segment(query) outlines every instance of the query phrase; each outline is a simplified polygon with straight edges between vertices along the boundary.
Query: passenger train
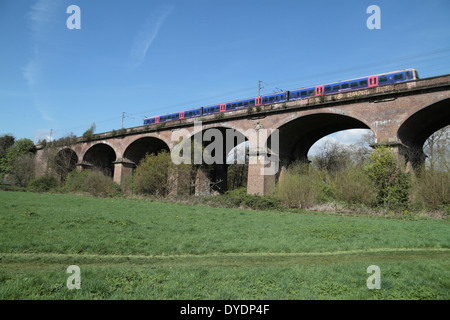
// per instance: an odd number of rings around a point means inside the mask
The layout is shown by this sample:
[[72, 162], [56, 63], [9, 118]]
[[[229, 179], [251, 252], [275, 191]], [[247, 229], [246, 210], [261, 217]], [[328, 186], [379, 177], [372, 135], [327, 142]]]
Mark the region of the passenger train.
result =
[[397, 71], [359, 78], [321, 85], [265, 95], [251, 98], [218, 104], [178, 112], [144, 119], [144, 125], [156, 124], [170, 121], [189, 118], [235, 110], [251, 107], [301, 99], [317, 96], [332, 94], [373, 87], [402, 82], [417, 80], [419, 79], [416, 69], [406, 69]]

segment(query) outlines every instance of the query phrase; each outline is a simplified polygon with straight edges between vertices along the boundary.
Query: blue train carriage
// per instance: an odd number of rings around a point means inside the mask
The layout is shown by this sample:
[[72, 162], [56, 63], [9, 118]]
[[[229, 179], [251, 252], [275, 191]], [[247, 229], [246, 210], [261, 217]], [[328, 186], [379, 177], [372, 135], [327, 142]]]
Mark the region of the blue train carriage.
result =
[[207, 106], [208, 107], [203, 107], [203, 111], [202, 114], [205, 115], [224, 112], [242, 109], [250, 107], [255, 106], [255, 105], [260, 97], [255, 97], [253, 98], [233, 101], [225, 103]]
[[203, 107], [166, 115], [144, 119], [144, 125], [148, 125], [163, 122], [211, 114], [257, 106], [270, 104], [293, 100], [301, 99], [310, 97], [349, 91], [396, 83], [400, 82], [418, 80], [419, 78], [417, 71], [414, 69], [407, 69], [359, 78], [335, 82], [317, 86], [303, 88], [289, 91], [270, 94], [256, 97]]
[[215, 107], [215, 112], [221, 112], [237, 110], [241, 109], [245, 109], [251, 107], [269, 104], [282, 102], [286, 101], [287, 96], [286, 92], [281, 92], [277, 93], [271, 94], [246, 99], [233, 101], [219, 105], [219, 108]]
[[417, 71], [414, 69], [406, 69], [403, 70], [386, 73], [365, 77], [331, 83], [317, 86], [298, 89], [289, 91], [289, 95], [288, 96], [289, 100], [296, 100], [324, 94], [331, 94], [361, 89], [407, 81], [417, 80], [419, 79]]
[[159, 123], [176, 120], [200, 116], [201, 114], [201, 108], [195, 108], [197, 109], [193, 109], [164, 115], [153, 117], [148, 118], [144, 119], [144, 125], [158, 124]]

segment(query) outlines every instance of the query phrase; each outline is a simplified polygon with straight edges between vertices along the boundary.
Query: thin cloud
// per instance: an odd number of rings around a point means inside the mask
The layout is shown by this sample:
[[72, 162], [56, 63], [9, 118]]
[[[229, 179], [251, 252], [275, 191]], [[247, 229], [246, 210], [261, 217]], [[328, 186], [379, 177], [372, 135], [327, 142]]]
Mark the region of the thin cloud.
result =
[[174, 9], [174, 5], [166, 5], [161, 7], [153, 13], [148, 16], [145, 22], [135, 37], [129, 56], [129, 60], [131, 68], [135, 68], [142, 64], [151, 45], [157, 36], [162, 25], [168, 16], [172, 13]]
[[42, 107], [37, 93], [42, 71], [42, 66], [43, 62], [39, 54], [41, 47], [45, 45], [45, 40], [51, 28], [52, 22], [54, 22], [59, 5], [55, 5], [55, 2], [51, 0], [38, 0], [31, 7], [27, 15], [29, 22], [31, 45], [31, 56], [28, 61], [28, 62], [22, 69], [22, 74], [31, 92], [31, 95], [35, 105], [36, 110], [40, 113], [43, 120], [50, 121], [54, 119], [48, 115], [44, 108]]
[[32, 58], [28, 63], [23, 69], [23, 76], [25, 79], [29, 87], [32, 88], [36, 85], [38, 76], [39, 74], [39, 64], [36, 58]]

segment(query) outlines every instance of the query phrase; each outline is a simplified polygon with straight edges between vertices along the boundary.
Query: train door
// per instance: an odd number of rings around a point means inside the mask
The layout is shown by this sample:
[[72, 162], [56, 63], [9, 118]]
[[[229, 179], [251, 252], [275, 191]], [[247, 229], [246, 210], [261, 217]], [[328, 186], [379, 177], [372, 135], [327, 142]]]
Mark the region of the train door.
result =
[[259, 97], [255, 98], [255, 106], [258, 106], [262, 104], [262, 97]]
[[156, 124], [159, 123], [160, 117], [158, 116], [156, 117], [155, 118], [155, 122]]
[[179, 119], [184, 119], [184, 111], [181, 111], [179, 114]]
[[325, 87], [321, 86], [317, 86], [315, 89], [316, 96], [322, 95], [323, 93], [323, 88]]
[[368, 87], [371, 87], [378, 86], [378, 76], [370, 76], [372, 77], [368, 77]]
[[226, 104], [221, 104], [220, 107], [220, 112], [225, 112], [226, 110]]

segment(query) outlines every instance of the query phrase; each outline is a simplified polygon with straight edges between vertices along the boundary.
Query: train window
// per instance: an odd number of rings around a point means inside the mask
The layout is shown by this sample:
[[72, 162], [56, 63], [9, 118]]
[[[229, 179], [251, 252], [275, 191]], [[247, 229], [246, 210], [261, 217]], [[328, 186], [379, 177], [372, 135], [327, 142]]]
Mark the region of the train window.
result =
[[409, 79], [413, 78], [412, 77], [412, 76], [410, 71], [406, 72], [406, 77]]
[[238, 102], [238, 107], [243, 106], [243, 103], [241, 101], [239, 104]]
[[341, 88], [344, 89], [345, 89], [349, 88], [349, 84], [347, 83], [343, 84], [342, 84]]
[[331, 87], [328, 86], [324, 88], [325, 93], [326, 92], [330, 92], [331, 91]]
[[394, 80], [398, 80], [403, 79], [403, 74], [396, 74], [398, 75], [394, 75]]
[[359, 84], [361, 86], [367, 86], [368, 84], [367, 80], [362, 80], [364, 81], [360, 81]]
[[379, 81], [380, 83], [383, 82], [387, 82], [388, 78], [385, 76], [383, 77], [379, 77]]
[[351, 88], [354, 88], [358, 86], [358, 82], [352, 82], [350, 85]]
[[245, 101], [243, 105], [246, 106], [247, 106], [249, 102], [247, 101]]
[[232, 104], [232, 108], [236, 108], [236, 104]]
[[340, 90], [340, 85], [337, 85], [333, 86], [332, 90], [335, 91]]
[[301, 96], [306, 96], [307, 95], [307, 91], [302, 91], [301, 94]]
[[314, 88], [313, 90], [309, 90], [308, 93], [309, 95], [313, 95], [315, 91]]
[[263, 102], [267, 102], [268, 100], [269, 99], [265, 98], [264, 97]]
[[270, 102], [274, 100], [274, 97], [270, 97], [269, 100]]

